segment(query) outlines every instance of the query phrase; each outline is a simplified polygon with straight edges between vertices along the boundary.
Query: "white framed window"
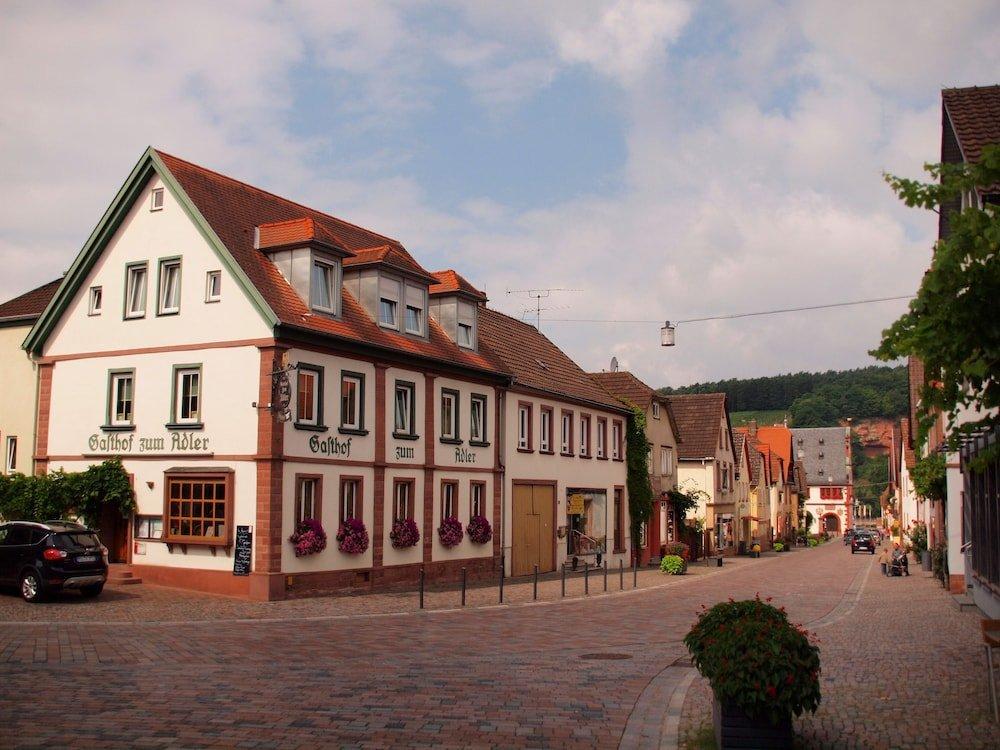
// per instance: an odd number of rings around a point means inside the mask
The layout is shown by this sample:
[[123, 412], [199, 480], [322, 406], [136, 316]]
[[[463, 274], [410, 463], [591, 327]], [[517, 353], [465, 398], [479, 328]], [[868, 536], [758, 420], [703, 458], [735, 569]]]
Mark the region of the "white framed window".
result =
[[486, 408], [487, 400], [486, 396], [474, 394], [471, 398], [470, 413], [470, 442], [481, 443], [486, 443]]
[[161, 539], [163, 535], [163, 520], [162, 516], [150, 516], [136, 515], [134, 522], [134, 539]]
[[361, 494], [361, 478], [355, 478], [341, 477], [340, 506], [340, 522], [342, 523], [349, 519], [362, 519]]
[[89, 291], [89, 295], [88, 314], [92, 316], [100, 315], [102, 311], [103, 299], [103, 292], [101, 286], [92, 286]]
[[364, 377], [361, 373], [342, 372], [341, 383], [341, 429], [364, 430], [363, 405], [364, 393]]
[[398, 314], [400, 295], [400, 281], [391, 278], [379, 277], [379, 304], [378, 321], [380, 326], [399, 330], [400, 325]]
[[561, 452], [565, 454], [571, 454], [572, 444], [572, 413], [563, 413], [561, 423]]
[[668, 448], [661, 446], [660, 453], [660, 472], [661, 476], [667, 476], [670, 472], [668, 456]]
[[318, 426], [322, 424], [322, 370], [317, 367], [300, 364], [297, 373], [296, 412], [296, 424], [308, 426]]
[[612, 440], [611, 444], [612, 452], [612, 458], [618, 460], [622, 458], [621, 454], [622, 446], [622, 422], [615, 421], [612, 425]]
[[457, 482], [447, 480], [442, 483], [441, 507], [442, 519], [446, 518], [457, 517], [457, 502], [458, 486]]
[[151, 192], [151, 198], [150, 211], [158, 211], [163, 209], [164, 203], [164, 188], [160, 187], [161, 188], [154, 188]]
[[305, 519], [318, 519], [318, 490], [319, 480], [314, 477], [298, 477], [296, 490], [295, 517], [295, 524], [299, 526]]
[[473, 348], [473, 328], [470, 324], [462, 323], [458, 323], [458, 345], [467, 348]]
[[660, 405], [655, 399], [652, 403], [652, 415], [654, 419], [660, 419]]
[[519, 404], [518, 409], [518, 448], [522, 450], [531, 450], [531, 425], [532, 409], [530, 404]]
[[126, 371], [112, 371], [109, 375], [109, 391], [108, 422], [110, 426], [117, 427], [132, 426], [134, 418], [134, 370]]
[[8, 435], [6, 439], [4, 459], [4, 469], [6, 474], [11, 474], [16, 471], [17, 459], [17, 437]]
[[164, 315], [179, 313], [181, 300], [181, 260], [177, 258], [161, 260], [159, 264], [159, 274], [158, 315]]
[[207, 272], [206, 279], [206, 296], [205, 301], [209, 303], [213, 302], [217, 302], [221, 300], [221, 270], [216, 270]]
[[476, 321], [476, 304], [463, 300], [459, 300], [457, 314], [457, 336], [456, 341], [458, 345], [464, 348], [475, 349], [476, 343], [476, 333], [475, 329]]
[[580, 420], [580, 456], [590, 456], [590, 431], [591, 419], [589, 415], [581, 415]]
[[393, 522], [405, 520], [413, 517], [413, 492], [414, 482], [411, 480], [395, 480], [394, 485], [393, 514]]
[[667, 475], [673, 472], [674, 466], [673, 447], [668, 446], [663, 449], [665, 452], [665, 465], [664, 474]]
[[459, 392], [443, 389], [441, 399], [441, 438], [449, 440], [459, 440]]
[[315, 310], [332, 314], [337, 314], [338, 287], [338, 266], [318, 259], [313, 259], [310, 281], [310, 307]]
[[542, 407], [540, 414], [540, 435], [539, 446], [541, 452], [551, 452], [552, 448], [552, 409]]
[[485, 483], [476, 481], [470, 482], [470, 518], [477, 516], [485, 516]]
[[426, 298], [426, 289], [412, 284], [405, 284], [405, 299], [404, 326], [407, 333], [423, 336], [426, 331], [425, 311], [427, 307]]
[[413, 435], [415, 431], [414, 423], [415, 419], [415, 402], [414, 398], [415, 384], [409, 382], [397, 381], [395, 385], [394, 412], [394, 431], [398, 434]]
[[596, 454], [598, 458], [605, 458], [606, 456], [607, 423], [605, 419], [598, 419], [597, 425], [596, 448]]
[[174, 383], [175, 393], [173, 411], [174, 423], [180, 425], [193, 425], [201, 422], [201, 366], [176, 366]]
[[124, 315], [126, 319], [137, 318], [145, 317], [146, 307], [147, 264], [143, 263], [129, 264], [126, 268], [126, 298]]

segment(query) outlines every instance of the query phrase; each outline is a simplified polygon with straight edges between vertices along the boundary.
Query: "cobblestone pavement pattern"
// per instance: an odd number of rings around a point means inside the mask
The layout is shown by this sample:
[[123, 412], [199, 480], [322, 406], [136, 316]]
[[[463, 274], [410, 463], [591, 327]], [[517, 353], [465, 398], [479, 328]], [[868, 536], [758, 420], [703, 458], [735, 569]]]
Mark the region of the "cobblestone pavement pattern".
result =
[[[680, 640], [699, 606], [727, 598], [770, 595], [798, 621], [819, 620], [836, 608], [871, 558], [847, 555], [838, 544], [752, 561], [746, 560], [669, 581], [650, 571], [646, 590], [564, 602], [414, 613], [411, 595], [322, 599], [263, 605], [141, 586], [115, 592], [91, 606], [65, 600], [29, 610], [11, 595], [0, 596], [0, 747], [72, 746], [79, 747], [617, 747], [626, 733], [641, 745], [653, 745], [668, 717], [648, 698], [670, 666], [686, 656]], [[991, 736], [975, 716], [985, 690], [972, 616], [950, 611], [941, 591], [914, 577], [904, 582], [911, 590], [898, 598], [885, 580], [872, 575], [868, 587], [852, 612], [822, 629], [825, 678], [844, 674], [851, 684], [823, 684], [827, 696], [818, 717], [800, 725], [810, 742], [850, 741], [853, 731], [915, 722], [909, 697], [925, 696], [922, 708], [954, 717], [940, 738], [950, 738], [953, 724], [970, 719], [973, 739], [966, 748]], [[903, 708], [863, 696], [894, 696], [902, 690], [908, 698]], [[900, 680], [885, 665], [891, 651], [899, 656]], [[509, 588], [514, 600], [530, 598], [530, 585]], [[455, 592], [439, 592], [434, 606], [451, 606]], [[484, 588], [469, 597], [483, 604], [496, 593]], [[876, 659], [859, 672], [859, 649]], [[548, 599], [559, 583], [545, 583]], [[956, 670], [953, 687], [944, 671]], [[859, 705], [866, 713], [849, 718]], [[915, 642], [928, 648], [915, 655]], [[902, 632], [892, 621], [906, 620]]]

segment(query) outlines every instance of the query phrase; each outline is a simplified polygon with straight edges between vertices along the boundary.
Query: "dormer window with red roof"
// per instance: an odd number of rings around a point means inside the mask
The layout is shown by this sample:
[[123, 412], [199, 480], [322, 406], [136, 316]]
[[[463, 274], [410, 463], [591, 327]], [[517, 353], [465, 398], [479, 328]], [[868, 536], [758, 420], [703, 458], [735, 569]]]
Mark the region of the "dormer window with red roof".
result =
[[312, 264], [312, 271], [310, 285], [310, 307], [315, 310], [335, 315], [338, 313], [337, 306], [339, 299], [339, 263], [314, 257]]
[[437, 282], [430, 287], [431, 305], [431, 314], [458, 346], [476, 351], [478, 337], [477, 324], [479, 305], [486, 303], [486, 296], [453, 270], [432, 273]]

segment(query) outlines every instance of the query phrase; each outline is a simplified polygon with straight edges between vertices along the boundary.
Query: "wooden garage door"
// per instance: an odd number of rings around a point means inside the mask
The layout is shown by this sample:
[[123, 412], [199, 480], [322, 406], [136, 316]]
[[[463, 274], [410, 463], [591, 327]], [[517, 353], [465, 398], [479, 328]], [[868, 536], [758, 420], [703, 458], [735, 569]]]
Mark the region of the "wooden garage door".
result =
[[518, 484], [513, 487], [512, 530], [512, 553], [511, 568], [513, 576], [526, 575], [533, 573], [534, 565], [538, 565], [540, 572], [550, 572], [555, 569], [554, 550], [554, 530], [555, 500], [554, 487], [550, 485], [526, 485]]

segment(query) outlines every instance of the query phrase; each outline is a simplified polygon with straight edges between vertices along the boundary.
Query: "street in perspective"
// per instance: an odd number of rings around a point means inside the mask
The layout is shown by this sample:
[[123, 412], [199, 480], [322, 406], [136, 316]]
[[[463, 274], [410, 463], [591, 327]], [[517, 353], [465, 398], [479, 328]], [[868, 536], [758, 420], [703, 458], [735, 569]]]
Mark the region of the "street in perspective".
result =
[[1000, 748], [1000, 161], [1000, 85], [982, 72], [1000, 69], [1000, 9], [987, 4], [848, 7], [817, 1], [730, 7], [684, 0], [601, 0], [591, 3], [269, 3], [151, 8], [133, 4], [21, 4], [0, 7], [0, 87], [9, 117], [0, 122], [0, 449], [0, 748], [857, 748]]

